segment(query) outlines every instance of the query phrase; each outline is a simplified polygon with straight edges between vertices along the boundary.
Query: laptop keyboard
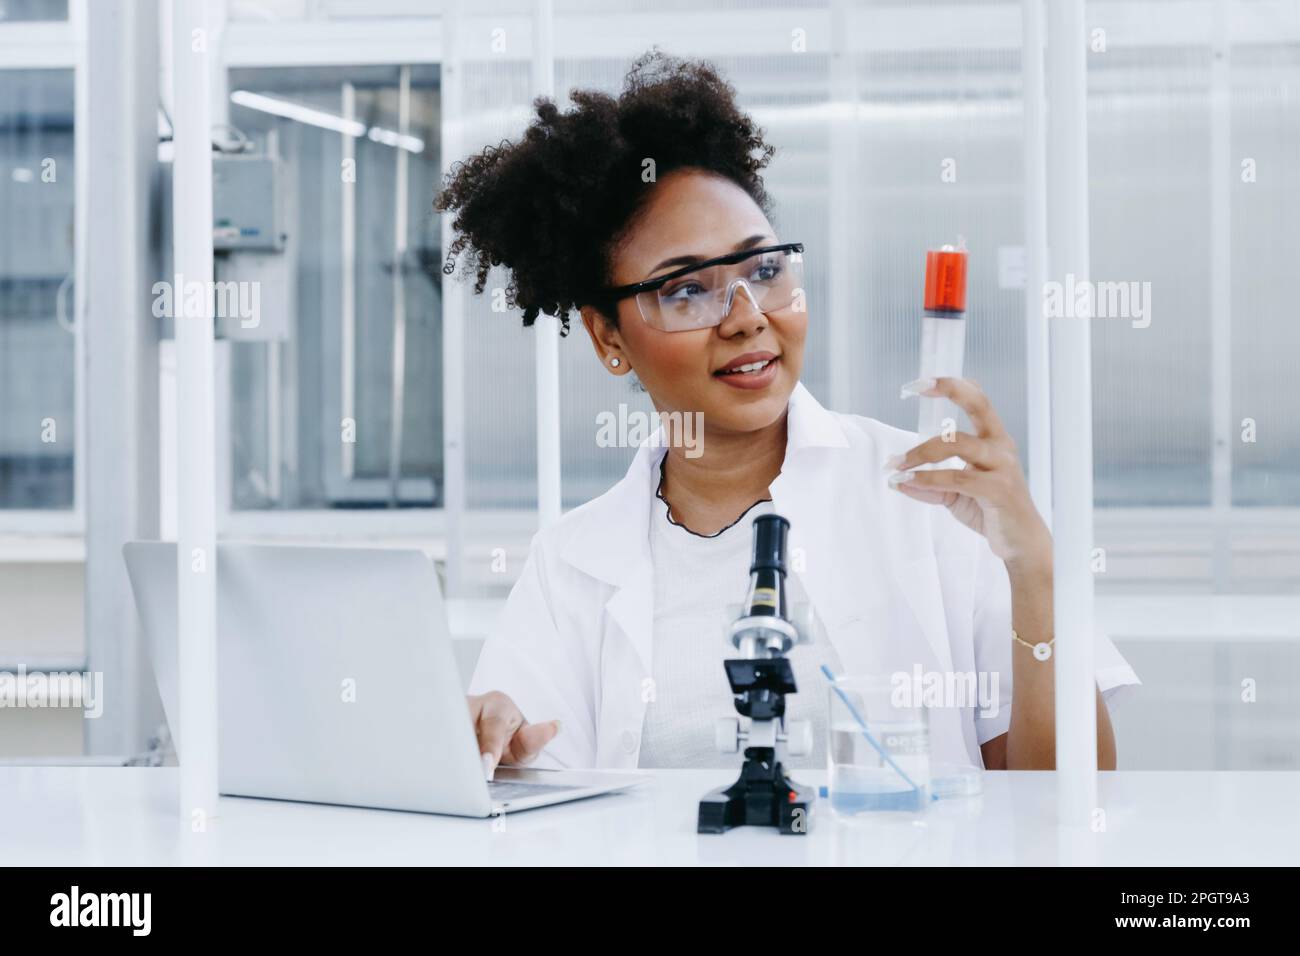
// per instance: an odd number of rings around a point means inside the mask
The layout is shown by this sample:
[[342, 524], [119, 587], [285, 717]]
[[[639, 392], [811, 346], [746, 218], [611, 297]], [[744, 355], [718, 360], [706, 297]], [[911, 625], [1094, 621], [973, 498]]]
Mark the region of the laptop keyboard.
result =
[[519, 799], [578, 789], [576, 786], [504, 781], [498, 782], [488, 782], [490, 799], [500, 802], [507, 802], [513, 799]]

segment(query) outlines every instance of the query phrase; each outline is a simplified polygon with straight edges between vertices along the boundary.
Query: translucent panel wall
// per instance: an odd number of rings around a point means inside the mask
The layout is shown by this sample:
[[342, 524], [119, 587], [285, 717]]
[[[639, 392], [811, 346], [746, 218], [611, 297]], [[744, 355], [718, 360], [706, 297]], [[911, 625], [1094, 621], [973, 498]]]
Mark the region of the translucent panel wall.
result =
[[73, 323], [74, 210], [75, 203], [73, 74], [71, 70], [0, 70], [0, 509], [71, 509], [74, 502], [75, 390], [75, 337]]
[[1099, 319], [1093, 322], [1094, 465], [1096, 501], [1101, 505], [1208, 505], [1211, 499], [1210, 312], [1210, 187], [1209, 47], [1159, 45], [1113, 47], [1089, 59], [1090, 207], [1093, 281], [1150, 283], [1152, 315], [1146, 329], [1122, 318]]
[[[1016, 34], [1007, 32], [1004, 50], [956, 38], [945, 48], [904, 52], [866, 49], [878, 23], [895, 24], [901, 11], [938, 24], [952, 4], [868, 4], [715, 2], [665, 3], [560, 1], [555, 4], [555, 85], [564, 108], [571, 88], [596, 88], [616, 96], [632, 59], [655, 45], [676, 56], [708, 58], [727, 78], [777, 151], [765, 175], [778, 237], [805, 242], [810, 328], [803, 380], [827, 405], [840, 393], [843, 408], [911, 428], [916, 409], [898, 399], [898, 387], [915, 376], [925, 249], [964, 237], [973, 252], [971, 366], [1007, 410], [1008, 425], [1023, 440], [1023, 291], [999, 272], [998, 262], [1014, 260], [1020, 240], [1020, 174], [1019, 57]], [[467, 367], [486, 372], [467, 379], [467, 494], [471, 507], [531, 507], [536, 502], [532, 332], [521, 330], [518, 316], [492, 312], [490, 302], [472, 301], [466, 328]], [[651, 409], [648, 397], [627, 379], [602, 370], [575, 314], [571, 335], [560, 343], [565, 507], [577, 505], [611, 486], [625, 471], [634, 450], [602, 448], [595, 443], [597, 413]], [[474, 56], [505, 23], [530, 28], [532, 4], [491, 4], [492, 18], [477, 4], [465, 25], [465, 131], [476, 144], [518, 139], [530, 114], [531, 63], [512, 57], [514, 36], [503, 36], [504, 53]], [[843, 381], [831, 381], [832, 260], [846, 263], [839, 294], [844, 347], [851, 353]], [[848, 147], [857, 159], [841, 158], [840, 177], [849, 194], [831, 202], [832, 166]], [[982, 4], [963, 3], [966, 16], [979, 17]]]
[[[977, 32], [915, 49], [871, 49], [860, 55], [860, 121], [855, 127], [862, 172], [853, 246], [862, 265], [852, 271], [852, 410], [910, 430], [916, 428], [916, 404], [899, 398], [899, 386], [917, 375], [926, 250], [964, 239], [969, 250], [967, 347], [964, 370], [988, 391], [1016, 442], [1025, 443], [1022, 134], [1018, 33], [994, 27], [994, 38]], [[908, 4], [917, 21], [914, 34], [927, 37], [940, 19], [954, 14], [981, 18], [989, 4]], [[903, 9], [895, 4], [868, 4], [863, 30], [869, 36]], [[836, 158], [828, 153], [820, 161], [828, 167]]]
[[1230, 227], [1231, 245], [1231, 420], [1236, 441], [1232, 454], [1232, 504], [1247, 506], [1294, 506], [1300, 503], [1300, 399], [1297, 395], [1297, 372], [1300, 368], [1300, 316], [1297, 312], [1295, 275], [1300, 256], [1300, 79], [1300, 3], [1291, 3], [1278, 12], [1277, 34], [1288, 35], [1288, 42], [1234, 47], [1231, 53]]
[[[755, 3], [556, 0], [554, 83], [564, 107], [574, 86], [617, 93], [631, 60], [656, 44], [674, 55], [707, 58], [725, 74], [778, 151], [766, 174], [778, 236], [806, 243], [811, 328], [803, 380], [825, 403], [911, 429], [916, 408], [898, 397], [898, 386], [915, 375], [925, 250], [963, 237], [971, 253], [967, 372], [989, 391], [1015, 439], [1025, 448], [1023, 121], [1019, 3], [979, 0]], [[1300, 330], [1290, 315], [1286, 277], [1297, 251], [1295, 169], [1300, 139], [1300, 3], [1230, 3], [1228, 38], [1217, 36], [1213, 3], [1096, 1], [1089, 4], [1089, 155], [1093, 282], [1122, 283], [1141, 296], [1124, 315], [1093, 320], [1095, 501], [1105, 507], [1293, 506], [1300, 501], [1300, 417], [1285, 389]], [[532, 333], [482, 300], [473, 302], [467, 330], [467, 488], [471, 507], [532, 507], [536, 497]], [[532, 3], [492, 3], [467, 18], [465, 130], [477, 144], [518, 138], [530, 116]], [[649, 409], [648, 397], [599, 368], [575, 315], [572, 334], [561, 346], [564, 505], [571, 507], [606, 489], [622, 475], [633, 451], [595, 446], [595, 416], [602, 411]], [[505, 24], [527, 36], [505, 36], [505, 51], [489, 52], [493, 27]], [[1215, 131], [1215, 82], [1223, 87], [1222, 138]], [[1231, 478], [1214, 484], [1215, 456]], [[1214, 288], [1227, 288], [1226, 305], [1214, 306]], [[1214, 215], [1225, 216], [1216, 252]]]
[[[431, 206], [440, 168], [441, 122], [437, 65], [419, 65], [409, 69], [409, 149], [398, 149], [383, 139], [399, 125], [400, 66], [278, 67], [231, 70], [230, 123], [262, 153], [275, 153], [283, 160], [287, 245], [276, 281], [287, 279], [292, 287], [266, 293], [268, 311], [287, 303], [291, 333], [272, 341], [235, 341], [231, 349], [231, 491], [234, 509], [364, 508], [393, 504], [388, 477], [393, 452], [392, 429], [395, 305], [394, 269], [400, 269], [405, 304], [399, 488], [396, 504], [428, 507], [442, 504], [442, 403], [441, 252], [439, 221]], [[406, 206], [406, 248], [399, 264], [394, 231], [398, 201]], [[345, 114], [374, 135], [347, 135], [330, 126]], [[240, 260], [217, 257], [218, 276], [239, 275]], [[396, 163], [406, 161], [409, 187], [399, 195]], [[340, 422], [356, 423], [345, 445]], [[350, 311], [343, 306], [351, 275]]]
[[[464, 396], [466, 504], [468, 508], [533, 508], [536, 504], [536, 471], [534, 333], [523, 326], [520, 311], [497, 310], [509, 276], [495, 269], [482, 295], [468, 295], [464, 327], [465, 392]], [[503, 139], [518, 139], [527, 125], [532, 92], [532, 62], [527, 52], [532, 28], [532, 3], [494, 1], [485, 5], [474, 4], [460, 25], [461, 101], [457, 106], [463, 156], [447, 158], [453, 163]], [[575, 343], [562, 342], [562, 352]]]
[[[1141, 3], [1123, 11], [1114, 3], [1090, 3], [1088, 16], [1095, 38], [1109, 27], [1109, 43], [1089, 55], [1090, 204], [1094, 279], [1150, 283], [1150, 325], [1112, 319], [1094, 322], [1094, 442], [1097, 504], [1209, 506], [1217, 500], [1213, 476], [1216, 453], [1230, 470], [1217, 499], [1225, 506], [1293, 506], [1300, 502], [1300, 405], [1286, 389], [1287, 375], [1300, 351], [1300, 333], [1292, 319], [1287, 276], [1300, 248], [1294, 224], [1300, 204], [1294, 172], [1300, 149], [1300, 3], [1228, 3], [1222, 20], [1215, 20], [1215, 4]], [[1228, 291], [1220, 306], [1214, 296], [1219, 286]]]

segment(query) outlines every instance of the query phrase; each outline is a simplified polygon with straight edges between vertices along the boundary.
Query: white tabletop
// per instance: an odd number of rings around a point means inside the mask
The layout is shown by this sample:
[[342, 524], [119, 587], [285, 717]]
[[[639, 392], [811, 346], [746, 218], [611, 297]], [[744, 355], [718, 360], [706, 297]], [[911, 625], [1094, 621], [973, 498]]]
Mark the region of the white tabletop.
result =
[[[923, 816], [879, 814], [852, 823], [837, 819], [823, 800], [813, 811], [811, 833], [799, 837], [745, 827], [719, 836], [695, 833], [696, 805], [701, 794], [733, 776], [721, 771], [652, 771], [634, 791], [510, 815], [494, 821], [223, 797], [219, 817], [207, 834], [181, 837], [176, 808], [178, 776], [174, 768], [0, 767], [0, 840], [7, 865], [294, 864], [569, 864], [622, 865], [883, 864], [972, 865], [1043, 864], [1162, 865], [1295, 864], [1300, 861], [1300, 773], [1194, 772], [1121, 772], [1100, 774], [1100, 795], [1106, 814], [1104, 831], [1058, 829], [1054, 821], [1054, 775], [1047, 773], [987, 773], [981, 797], [936, 802]], [[822, 783], [821, 773], [796, 773], [801, 782]]]

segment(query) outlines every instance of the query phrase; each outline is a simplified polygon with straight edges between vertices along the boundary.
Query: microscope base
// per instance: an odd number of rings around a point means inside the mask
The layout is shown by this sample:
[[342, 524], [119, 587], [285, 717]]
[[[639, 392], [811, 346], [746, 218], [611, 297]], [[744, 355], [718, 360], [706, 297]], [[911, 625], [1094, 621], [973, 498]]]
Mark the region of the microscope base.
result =
[[697, 833], [721, 833], [738, 826], [772, 826], [782, 833], [803, 834], [809, 830], [809, 808], [815, 800], [815, 788], [797, 784], [787, 778], [773, 748], [758, 747], [745, 749], [745, 760], [738, 779], [733, 785], [718, 788], [708, 793], [699, 803]]

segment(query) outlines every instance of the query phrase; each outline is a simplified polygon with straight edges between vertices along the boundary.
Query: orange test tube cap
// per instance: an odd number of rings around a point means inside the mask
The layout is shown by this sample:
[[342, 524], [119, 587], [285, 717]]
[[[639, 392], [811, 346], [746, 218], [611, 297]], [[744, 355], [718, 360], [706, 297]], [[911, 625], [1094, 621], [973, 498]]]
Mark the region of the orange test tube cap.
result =
[[964, 248], [958, 250], [946, 245], [943, 249], [927, 251], [926, 274], [924, 294], [924, 309], [928, 312], [965, 312], [966, 298], [967, 253]]

